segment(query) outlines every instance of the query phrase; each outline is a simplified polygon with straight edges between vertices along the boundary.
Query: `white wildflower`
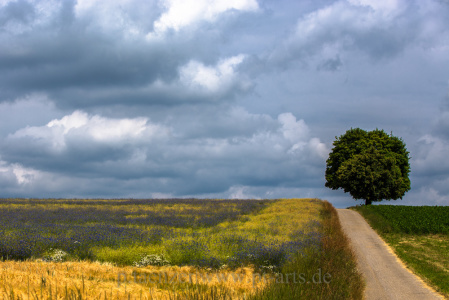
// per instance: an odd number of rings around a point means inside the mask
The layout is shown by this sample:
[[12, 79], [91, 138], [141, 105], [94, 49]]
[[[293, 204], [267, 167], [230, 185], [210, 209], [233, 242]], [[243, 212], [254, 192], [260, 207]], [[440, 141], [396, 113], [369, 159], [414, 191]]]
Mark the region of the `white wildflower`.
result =
[[66, 260], [68, 255], [68, 253], [62, 250], [58, 249], [54, 249], [50, 248], [46, 255], [43, 257], [43, 261], [52, 262], [62, 262]]
[[170, 262], [162, 255], [153, 254], [149, 255], [146, 255], [141, 258], [138, 262], [134, 262], [134, 266], [139, 267], [144, 267], [150, 265], [158, 266], [162, 266], [170, 264]]

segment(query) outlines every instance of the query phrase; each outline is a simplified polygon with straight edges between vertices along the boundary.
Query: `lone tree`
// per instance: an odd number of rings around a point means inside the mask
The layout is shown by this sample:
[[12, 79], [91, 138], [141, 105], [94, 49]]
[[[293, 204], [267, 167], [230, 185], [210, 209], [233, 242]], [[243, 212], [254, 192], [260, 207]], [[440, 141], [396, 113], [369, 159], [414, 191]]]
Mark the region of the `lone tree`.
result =
[[349, 192], [354, 199], [365, 199], [365, 205], [370, 205], [373, 201], [392, 200], [402, 199], [405, 193], [410, 190], [410, 181], [408, 176], [410, 171], [409, 158], [409, 153], [402, 139], [387, 134], [382, 130], [377, 129], [369, 132], [358, 128], [349, 130], [334, 141], [332, 150], [327, 161], [325, 176], [326, 181], [325, 186], [335, 190], [341, 188], [346, 192]]

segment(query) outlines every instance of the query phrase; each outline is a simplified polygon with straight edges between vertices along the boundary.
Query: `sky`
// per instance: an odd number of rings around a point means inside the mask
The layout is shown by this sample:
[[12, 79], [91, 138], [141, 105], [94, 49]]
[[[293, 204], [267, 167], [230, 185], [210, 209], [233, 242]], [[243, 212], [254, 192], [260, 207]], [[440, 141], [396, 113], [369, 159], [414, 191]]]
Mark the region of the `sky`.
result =
[[401, 200], [381, 202], [385, 204], [420, 205], [449, 205], [449, 0], [342, 0], [338, 1], [308, 0], [77, 0], [0, 0], [0, 197], [51, 198], [163, 198], [185, 197], [206, 198], [321, 198], [340, 208], [363, 203], [340, 190], [324, 188], [326, 162], [334, 140], [351, 128], [380, 129], [402, 138], [410, 152], [411, 188]]

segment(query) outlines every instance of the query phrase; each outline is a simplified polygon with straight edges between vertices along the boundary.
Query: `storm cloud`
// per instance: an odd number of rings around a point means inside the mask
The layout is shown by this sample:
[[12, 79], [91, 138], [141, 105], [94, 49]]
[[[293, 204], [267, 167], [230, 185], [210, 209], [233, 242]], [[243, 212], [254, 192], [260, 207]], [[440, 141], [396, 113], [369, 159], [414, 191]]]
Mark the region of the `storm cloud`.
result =
[[345, 193], [324, 188], [325, 162], [335, 137], [354, 126], [370, 130], [379, 128], [403, 138], [410, 152], [412, 189], [403, 199], [392, 203], [422, 205], [449, 204], [449, 165], [446, 158], [449, 148], [449, 5], [447, 1], [381, 1], [359, 0], [321, 1], [260, 0], [216, 1], [201, 0], [109, 1], [4, 1], [0, 3], [0, 182], [3, 197], [195, 197], [240, 198], [315, 197], [331, 200], [338, 207], [356, 203]]

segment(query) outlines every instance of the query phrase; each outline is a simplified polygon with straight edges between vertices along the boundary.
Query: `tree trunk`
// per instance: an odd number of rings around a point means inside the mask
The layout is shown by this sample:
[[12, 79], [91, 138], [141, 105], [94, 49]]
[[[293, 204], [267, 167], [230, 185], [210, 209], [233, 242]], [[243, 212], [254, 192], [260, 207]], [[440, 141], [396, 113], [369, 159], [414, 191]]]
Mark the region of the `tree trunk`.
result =
[[371, 205], [372, 203], [371, 199], [365, 199], [365, 205]]

